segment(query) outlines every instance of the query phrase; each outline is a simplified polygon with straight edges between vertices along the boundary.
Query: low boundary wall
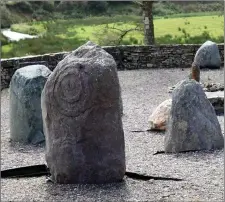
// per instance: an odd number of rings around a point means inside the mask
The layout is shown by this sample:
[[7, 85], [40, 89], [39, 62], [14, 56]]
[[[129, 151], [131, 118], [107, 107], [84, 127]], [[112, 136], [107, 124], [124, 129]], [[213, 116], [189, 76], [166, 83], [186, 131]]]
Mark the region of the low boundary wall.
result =
[[[186, 45], [163, 45], [141, 46], [106, 46], [102, 48], [113, 56], [117, 64], [118, 70], [129, 70], [140, 69], [163, 68], [190, 68], [190, 66], [193, 61], [196, 52], [201, 45], [193, 44]], [[44, 64], [52, 70], [54, 69], [60, 60], [62, 60], [64, 55], [69, 52], [61, 52], [59, 53], [48, 54], [42, 55], [30, 56], [17, 58], [1, 59], [1, 89], [7, 88], [9, 85], [12, 76], [17, 69], [27, 65], [36, 64]], [[224, 44], [218, 44], [220, 54], [222, 61], [222, 66], [224, 63]]]

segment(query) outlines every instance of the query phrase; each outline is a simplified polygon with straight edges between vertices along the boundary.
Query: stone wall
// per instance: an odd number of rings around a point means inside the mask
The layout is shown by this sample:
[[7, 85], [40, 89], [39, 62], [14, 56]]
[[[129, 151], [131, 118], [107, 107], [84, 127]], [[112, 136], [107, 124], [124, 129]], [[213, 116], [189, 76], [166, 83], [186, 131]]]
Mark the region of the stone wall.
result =
[[[191, 63], [193, 62], [194, 56], [200, 45], [193, 44], [195, 45], [170, 45], [148, 46], [108, 46], [103, 48], [115, 58], [119, 70], [147, 69], [156, 68], [190, 68]], [[64, 55], [69, 52], [60, 52], [62, 53], [49, 54], [16, 58], [5, 59], [1, 59], [1, 89], [8, 87], [12, 76], [16, 69], [27, 65], [36, 64], [44, 64], [52, 70], [54, 69], [59, 61], [62, 60]], [[222, 66], [224, 63], [224, 44], [220, 44], [218, 45], [222, 61]]]

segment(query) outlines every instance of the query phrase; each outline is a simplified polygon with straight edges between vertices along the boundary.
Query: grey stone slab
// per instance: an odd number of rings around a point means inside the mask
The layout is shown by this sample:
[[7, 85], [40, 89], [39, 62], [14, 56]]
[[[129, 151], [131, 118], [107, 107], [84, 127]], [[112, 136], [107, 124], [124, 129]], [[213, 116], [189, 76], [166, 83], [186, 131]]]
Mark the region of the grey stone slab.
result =
[[42, 116], [41, 107], [41, 93], [44, 87], [46, 81], [51, 72], [46, 66], [40, 65], [30, 65], [32, 66], [27, 66], [19, 69], [15, 72], [12, 78], [10, 85], [10, 137], [12, 141], [17, 141], [23, 143], [33, 143], [37, 144], [44, 141], [43, 132]]

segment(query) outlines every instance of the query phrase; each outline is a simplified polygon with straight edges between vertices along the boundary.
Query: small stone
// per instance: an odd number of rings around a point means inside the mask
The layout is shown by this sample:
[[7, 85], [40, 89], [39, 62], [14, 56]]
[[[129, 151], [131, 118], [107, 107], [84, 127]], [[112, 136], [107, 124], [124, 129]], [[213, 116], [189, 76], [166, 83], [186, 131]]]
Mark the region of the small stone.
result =
[[179, 87], [174, 90], [172, 97], [172, 105], [169, 118], [168, 125], [167, 133], [165, 137], [165, 152], [173, 152], [177, 153], [182, 151], [199, 150], [211, 150], [220, 149], [224, 147], [224, 140], [219, 122], [218, 121], [215, 111], [213, 107], [207, 98], [200, 84], [193, 80], [184, 80]]
[[172, 103], [172, 99], [168, 99], [161, 103], [155, 110], [149, 118], [150, 130], [162, 130], [162, 131], [166, 130], [167, 119], [168, 119]]
[[195, 63], [201, 68], [218, 69], [221, 67], [221, 60], [218, 46], [217, 45], [217, 44], [211, 41], [206, 41], [198, 50], [195, 55], [194, 60]]
[[27, 66], [19, 69], [15, 72], [11, 80], [10, 87], [9, 92], [10, 90], [10, 138], [14, 141], [24, 143], [31, 143], [43, 137], [41, 134], [43, 130], [42, 118], [41, 105], [41, 93], [44, 87], [46, 81], [51, 72], [46, 66], [42, 65], [30, 65], [32, 66]]

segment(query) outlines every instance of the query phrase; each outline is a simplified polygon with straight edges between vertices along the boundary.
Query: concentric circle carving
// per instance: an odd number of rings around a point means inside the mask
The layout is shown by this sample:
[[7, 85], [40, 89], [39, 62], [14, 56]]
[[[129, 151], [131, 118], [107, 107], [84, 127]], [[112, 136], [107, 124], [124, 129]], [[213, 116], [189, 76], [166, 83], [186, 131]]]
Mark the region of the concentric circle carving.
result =
[[83, 88], [81, 74], [79, 73], [79, 69], [74, 67], [75, 66], [70, 66], [66, 68], [65, 68], [59, 72], [55, 79], [54, 83], [53, 96], [55, 104], [60, 113], [66, 116], [78, 116], [79, 114], [80, 106], [81, 108], [80, 103], [85, 100], [82, 100], [82, 92]]

